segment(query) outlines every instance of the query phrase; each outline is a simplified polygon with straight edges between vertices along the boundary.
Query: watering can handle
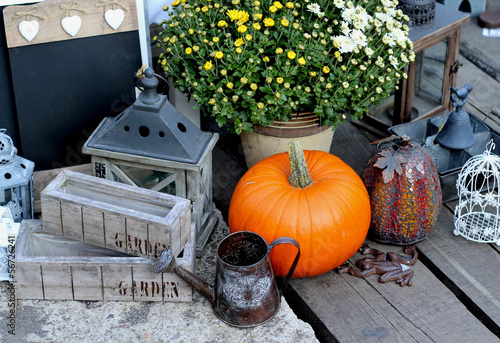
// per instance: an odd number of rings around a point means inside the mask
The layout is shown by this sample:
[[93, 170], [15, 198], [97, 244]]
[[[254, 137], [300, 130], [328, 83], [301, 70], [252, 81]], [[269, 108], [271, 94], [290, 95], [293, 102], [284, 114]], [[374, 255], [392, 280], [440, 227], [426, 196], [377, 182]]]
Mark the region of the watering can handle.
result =
[[300, 245], [295, 239], [288, 237], [281, 237], [272, 241], [269, 245], [269, 250], [273, 249], [276, 246], [282, 244], [291, 244], [295, 246], [298, 250], [295, 258], [290, 268], [288, 273], [284, 279], [282, 283], [281, 288], [279, 292], [280, 297], [283, 293], [288, 283], [294, 272], [300, 257]]

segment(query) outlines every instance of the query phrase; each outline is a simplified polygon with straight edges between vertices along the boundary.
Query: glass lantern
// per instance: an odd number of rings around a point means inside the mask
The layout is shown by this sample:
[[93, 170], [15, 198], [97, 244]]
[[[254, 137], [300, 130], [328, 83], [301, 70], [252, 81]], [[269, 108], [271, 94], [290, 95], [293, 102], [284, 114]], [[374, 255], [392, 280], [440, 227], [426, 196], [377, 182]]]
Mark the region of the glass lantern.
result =
[[28, 160], [17, 155], [17, 149], [13, 144], [12, 140], [6, 133], [6, 129], [0, 129], [0, 206], [4, 206], [9, 208], [15, 222], [19, 222], [23, 219], [33, 218], [33, 178], [34, 162]]
[[428, 20], [426, 25], [410, 27], [409, 37], [413, 42], [416, 56], [415, 61], [406, 67], [407, 79], [402, 79], [399, 85], [399, 89], [389, 98], [369, 114], [366, 118], [366, 122], [373, 127], [383, 131], [391, 126], [415, 120], [427, 118], [447, 112], [451, 110], [450, 95], [450, 88], [456, 86], [456, 73], [460, 65], [458, 61], [459, 55], [460, 27], [470, 20], [468, 15], [435, 2], [435, 11], [433, 21]]

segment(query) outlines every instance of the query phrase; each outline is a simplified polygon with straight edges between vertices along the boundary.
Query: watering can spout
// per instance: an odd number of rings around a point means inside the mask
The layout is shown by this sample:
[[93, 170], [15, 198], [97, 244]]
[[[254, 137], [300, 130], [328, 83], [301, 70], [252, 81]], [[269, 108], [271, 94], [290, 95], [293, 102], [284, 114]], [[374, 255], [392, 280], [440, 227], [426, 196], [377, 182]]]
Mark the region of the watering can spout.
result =
[[179, 266], [176, 261], [171, 251], [172, 250], [165, 250], [158, 258], [154, 264], [153, 269], [155, 273], [166, 272], [172, 272], [180, 277], [190, 285], [203, 296], [214, 305], [215, 299], [214, 287], [208, 283], [187, 270]]

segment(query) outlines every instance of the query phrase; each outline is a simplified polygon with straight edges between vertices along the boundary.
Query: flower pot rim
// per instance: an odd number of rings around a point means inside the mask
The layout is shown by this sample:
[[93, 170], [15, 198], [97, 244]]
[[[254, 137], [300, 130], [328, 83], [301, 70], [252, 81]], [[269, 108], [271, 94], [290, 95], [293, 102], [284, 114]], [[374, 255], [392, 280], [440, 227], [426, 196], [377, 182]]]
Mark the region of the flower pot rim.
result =
[[320, 125], [320, 118], [312, 112], [307, 112], [303, 113], [293, 113], [289, 120], [276, 120], [270, 125], [265, 127], [260, 125], [254, 125], [253, 130], [258, 133], [269, 136], [290, 138], [291, 137], [303, 137], [308, 136], [322, 132], [328, 129], [332, 129], [332, 126]]

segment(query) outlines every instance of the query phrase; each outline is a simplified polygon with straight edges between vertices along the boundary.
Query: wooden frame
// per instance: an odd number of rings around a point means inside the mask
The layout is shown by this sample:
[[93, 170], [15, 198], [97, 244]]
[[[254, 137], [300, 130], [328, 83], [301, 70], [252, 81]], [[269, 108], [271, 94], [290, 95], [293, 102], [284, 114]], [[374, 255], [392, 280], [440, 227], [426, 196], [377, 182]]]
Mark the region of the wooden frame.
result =
[[[451, 110], [450, 92], [450, 88], [456, 85], [456, 70], [453, 66], [458, 64], [461, 26], [470, 20], [470, 16], [461, 12], [448, 8], [441, 4], [436, 3], [436, 9], [435, 22], [431, 25], [410, 28], [409, 37], [413, 43], [413, 51], [417, 54], [443, 41], [447, 40], [446, 60], [443, 86], [440, 105], [415, 119], [419, 120], [441, 114]], [[416, 75], [416, 61], [406, 67], [403, 71], [407, 73], [408, 78], [400, 80], [399, 88], [394, 95], [394, 113], [392, 125], [395, 125], [411, 121], [411, 117], [414, 97], [414, 86]], [[374, 127], [377, 132], [384, 131], [391, 126], [373, 116], [369, 115], [363, 119], [368, 125]]]

